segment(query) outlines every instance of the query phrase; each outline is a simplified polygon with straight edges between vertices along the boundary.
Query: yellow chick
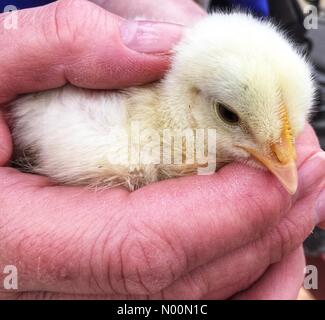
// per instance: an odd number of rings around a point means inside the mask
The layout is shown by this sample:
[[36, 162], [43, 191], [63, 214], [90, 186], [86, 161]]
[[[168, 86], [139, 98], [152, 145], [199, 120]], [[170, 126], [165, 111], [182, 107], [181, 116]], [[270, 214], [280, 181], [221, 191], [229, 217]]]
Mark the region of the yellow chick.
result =
[[297, 171], [295, 161], [295, 138], [302, 129], [312, 107], [314, 88], [310, 67], [307, 61], [271, 23], [258, 20], [247, 14], [236, 13], [230, 14], [216, 13], [205, 18], [187, 30], [181, 43], [177, 45], [171, 67], [162, 80], [153, 84], [116, 91], [98, 91], [81, 89], [69, 85], [62, 88], [25, 96], [14, 103], [12, 107], [13, 134], [17, 157], [26, 170], [48, 176], [58, 183], [110, 187], [121, 185], [131, 190], [162, 179], [198, 173], [207, 174], [232, 161], [240, 161], [256, 167], [264, 167], [271, 171], [292, 195], [297, 190]]

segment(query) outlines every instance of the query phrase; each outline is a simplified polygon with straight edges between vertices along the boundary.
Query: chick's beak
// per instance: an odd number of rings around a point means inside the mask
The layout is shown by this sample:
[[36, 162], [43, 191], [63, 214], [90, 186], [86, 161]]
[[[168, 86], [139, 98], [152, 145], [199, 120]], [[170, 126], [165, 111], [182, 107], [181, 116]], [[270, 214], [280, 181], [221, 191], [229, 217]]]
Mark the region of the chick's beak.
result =
[[269, 147], [272, 151], [271, 154], [266, 156], [260, 152], [250, 148], [243, 148], [248, 152], [257, 160], [265, 166], [268, 170], [274, 174], [285, 189], [291, 194], [295, 194], [298, 184], [298, 180], [297, 167], [295, 162], [296, 156], [294, 144], [290, 134], [289, 136], [285, 130], [284, 130], [279, 141], [275, 143], [270, 144]]

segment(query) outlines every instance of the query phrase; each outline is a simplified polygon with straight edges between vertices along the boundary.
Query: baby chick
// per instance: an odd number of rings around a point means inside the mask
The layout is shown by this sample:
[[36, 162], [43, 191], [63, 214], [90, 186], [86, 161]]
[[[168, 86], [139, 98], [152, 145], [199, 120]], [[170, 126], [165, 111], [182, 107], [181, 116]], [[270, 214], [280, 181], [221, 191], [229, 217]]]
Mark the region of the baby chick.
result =
[[[98, 91], [81, 89], [69, 85], [62, 88], [25, 96], [12, 105], [12, 127], [17, 159], [29, 171], [48, 176], [58, 183], [111, 187], [121, 185], [131, 190], [162, 179], [193, 174], [209, 166], [209, 161], [214, 162], [213, 172], [227, 162], [238, 161], [257, 167], [263, 166], [273, 173], [290, 193], [295, 193], [297, 186], [297, 171], [295, 161], [295, 138], [302, 129], [311, 109], [314, 91], [311, 69], [305, 59], [271, 23], [258, 20], [247, 14], [236, 13], [230, 14], [216, 13], [205, 18], [187, 30], [182, 41], [176, 48], [171, 68], [160, 82], [118, 91]], [[207, 155], [204, 161], [199, 161], [198, 156], [200, 147]], [[200, 139], [198, 133], [202, 129], [205, 137]], [[209, 149], [209, 145], [214, 145], [215, 152]]]

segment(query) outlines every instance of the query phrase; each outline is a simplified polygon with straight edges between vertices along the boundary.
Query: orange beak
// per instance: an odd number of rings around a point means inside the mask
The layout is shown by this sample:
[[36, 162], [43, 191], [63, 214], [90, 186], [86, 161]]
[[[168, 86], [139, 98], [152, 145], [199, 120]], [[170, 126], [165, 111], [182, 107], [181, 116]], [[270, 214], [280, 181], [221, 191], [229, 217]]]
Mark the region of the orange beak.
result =
[[271, 154], [266, 156], [255, 150], [247, 147], [243, 147], [243, 149], [250, 153], [253, 157], [265, 166], [268, 170], [274, 174], [285, 189], [291, 194], [295, 194], [298, 186], [298, 180], [297, 167], [295, 162], [296, 158], [296, 154], [294, 144], [292, 137], [290, 128], [287, 121], [284, 121], [284, 125], [282, 131], [281, 137], [279, 141], [275, 143], [270, 144]]

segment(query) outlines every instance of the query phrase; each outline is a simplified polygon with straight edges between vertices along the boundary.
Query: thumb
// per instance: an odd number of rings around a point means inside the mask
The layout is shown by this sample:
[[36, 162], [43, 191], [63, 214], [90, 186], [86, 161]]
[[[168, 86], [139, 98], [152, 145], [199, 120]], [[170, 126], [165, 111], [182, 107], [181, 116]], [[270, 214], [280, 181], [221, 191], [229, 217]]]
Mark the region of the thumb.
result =
[[5, 22], [13, 13], [0, 14], [0, 40], [2, 48], [0, 55], [0, 103], [7, 102], [19, 94], [44, 90], [61, 86], [68, 82], [81, 87], [100, 89], [114, 89], [126, 86], [142, 84], [158, 79], [168, 67], [170, 50], [181, 37], [182, 27], [178, 25], [159, 22], [141, 21], [129, 21], [112, 14], [89, 1], [75, 0], [61, 1], [39, 8], [23, 10], [16, 12], [16, 23], [9, 26]]

